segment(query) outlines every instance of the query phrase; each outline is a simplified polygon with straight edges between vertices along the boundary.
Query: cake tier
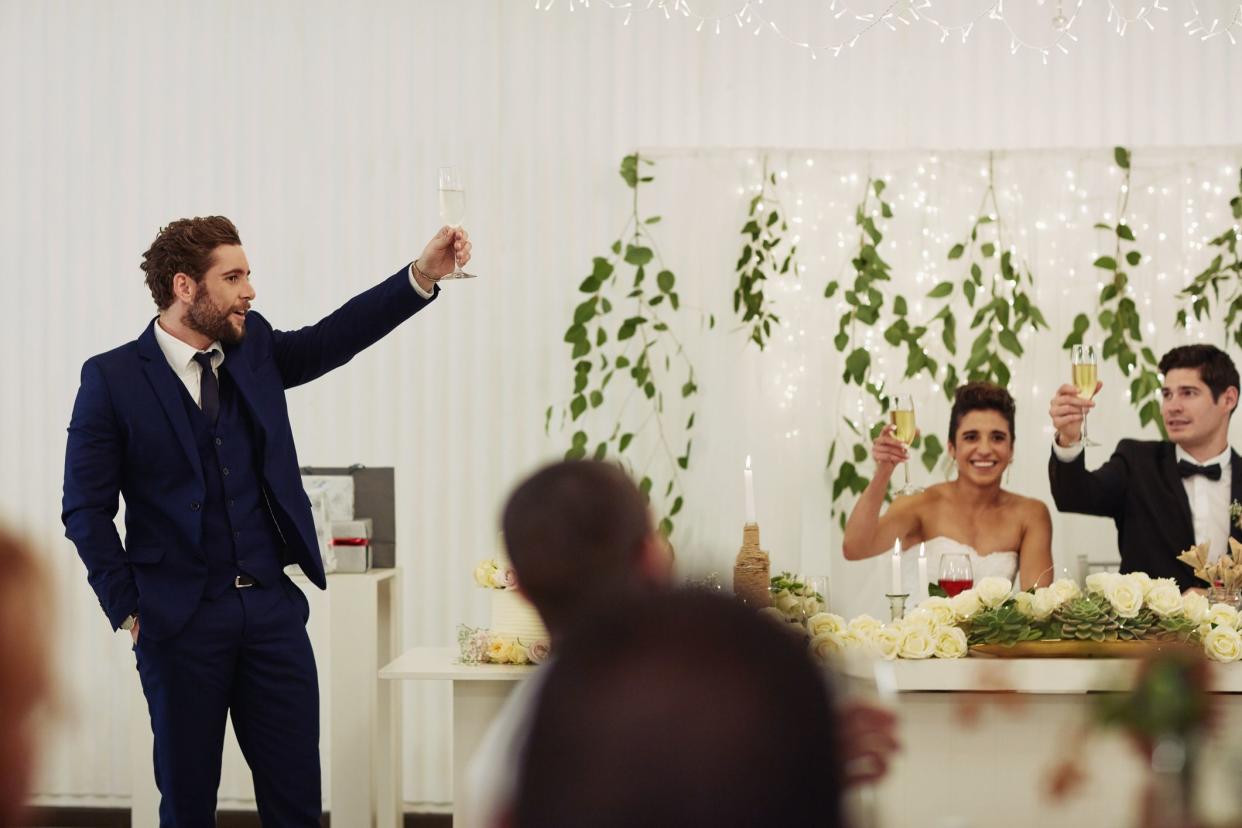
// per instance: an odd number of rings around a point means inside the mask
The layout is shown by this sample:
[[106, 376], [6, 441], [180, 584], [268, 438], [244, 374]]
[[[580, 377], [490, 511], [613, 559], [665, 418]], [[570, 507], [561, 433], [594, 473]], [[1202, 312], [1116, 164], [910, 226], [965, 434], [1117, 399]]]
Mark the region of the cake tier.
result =
[[519, 639], [524, 645], [539, 640], [547, 640], [548, 634], [536, 610], [517, 590], [489, 590], [491, 597], [491, 619], [490, 632], [497, 635]]

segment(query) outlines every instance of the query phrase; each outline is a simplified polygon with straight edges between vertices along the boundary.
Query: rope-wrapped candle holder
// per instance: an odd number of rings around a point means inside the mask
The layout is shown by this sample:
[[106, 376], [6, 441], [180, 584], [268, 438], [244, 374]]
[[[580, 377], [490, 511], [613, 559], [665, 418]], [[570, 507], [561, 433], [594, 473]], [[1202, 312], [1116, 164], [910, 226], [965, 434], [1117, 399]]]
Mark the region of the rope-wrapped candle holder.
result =
[[748, 605], [757, 609], [771, 605], [770, 588], [770, 563], [768, 553], [760, 548], [759, 529], [757, 523], [745, 523], [743, 529], [743, 541], [735, 562], [733, 577], [733, 588], [735, 595]]

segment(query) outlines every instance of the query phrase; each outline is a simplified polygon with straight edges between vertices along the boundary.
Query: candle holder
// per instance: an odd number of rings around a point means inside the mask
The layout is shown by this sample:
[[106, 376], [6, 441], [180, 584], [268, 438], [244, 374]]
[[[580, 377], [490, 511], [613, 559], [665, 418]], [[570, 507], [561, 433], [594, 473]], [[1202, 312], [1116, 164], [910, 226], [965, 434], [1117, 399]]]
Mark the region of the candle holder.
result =
[[758, 523], [745, 523], [743, 529], [743, 541], [735, 562], [733, 576], [733, 591], [744, 603], [757, 609], [771, 605], [770, 582], [770, 563], [768, 553], [760, 548]]
[[899, 593], [897, 594], [886, 594], [890, 605], [890, 613], [891, 621], [895, 622], [904, 618], [905, 606], [909, 593]]

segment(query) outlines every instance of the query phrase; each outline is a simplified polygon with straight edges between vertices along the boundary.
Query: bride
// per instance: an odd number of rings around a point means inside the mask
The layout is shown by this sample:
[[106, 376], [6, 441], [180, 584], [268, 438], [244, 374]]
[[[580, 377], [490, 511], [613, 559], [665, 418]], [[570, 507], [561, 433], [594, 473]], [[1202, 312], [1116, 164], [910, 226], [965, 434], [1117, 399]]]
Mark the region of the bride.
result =
[[904, 590], [914, 592], [918, 543], [925, 542], [929, 580], [936, 581], [940, 556], [954, 551], [969, 554], [976, 584], [983, 577], [997, 575], [1020, 583], [1023, 590], [1052, 583], [1051, 520], [1044, 502], [1005, 491], [1001, 486], [1002, 476], [1013, 459], [1015, 402], [1006, 389], [991, 383], [973, 382], [958, 388], [950, 415], [948, 454], [956, 464], [957, 478], [914, 495], [897, 498], [882, 516], [880, 512], [896, 464], [909, 461], [908, 449], [893, 437], [891, 424], [884, 429], [872, 448], [877, 470], [852, 511], [845, 528], [843, 550], [846, 560], [859, 560], [883, 554], [899, 540], [903, 551]]

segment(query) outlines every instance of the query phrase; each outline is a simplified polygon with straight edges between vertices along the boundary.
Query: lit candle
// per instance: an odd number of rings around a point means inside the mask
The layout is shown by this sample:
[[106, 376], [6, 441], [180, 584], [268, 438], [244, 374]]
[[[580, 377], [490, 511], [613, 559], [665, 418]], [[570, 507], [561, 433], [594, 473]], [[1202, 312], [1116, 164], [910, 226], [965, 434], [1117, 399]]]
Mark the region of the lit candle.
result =
[[920, 602], [928, 598], [928, 579], [927, 560], [925, 554], [925, 543], [920, 541], [918, 557], [918, 577], [917, 596]]
[[747, 455], [744, 474], [745, 492], [745, 509], [746, 523], [751, 524], [756, 523], [753, 478], [753, 473], [751, 469], [751, 460], [750, 455]]
[[900, 539], [895, 540], [891, 560], [891, 594], [900, 594], [903, 592], [902, 588], [901, 565], [901, 550]]

